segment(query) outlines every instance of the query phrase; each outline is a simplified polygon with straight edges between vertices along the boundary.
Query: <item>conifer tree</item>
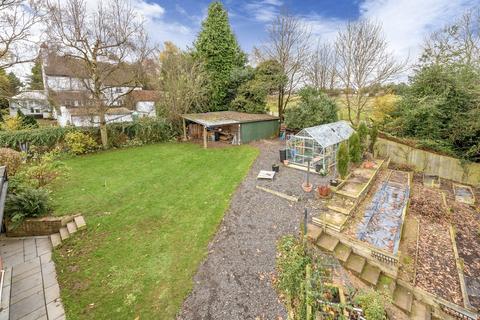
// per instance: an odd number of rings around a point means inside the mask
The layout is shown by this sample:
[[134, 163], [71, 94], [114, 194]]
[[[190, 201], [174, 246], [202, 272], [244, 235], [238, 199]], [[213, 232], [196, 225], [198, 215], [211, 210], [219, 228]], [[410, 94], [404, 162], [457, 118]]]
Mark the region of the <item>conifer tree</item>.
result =
[[350, 160], [350, 158], [347, 144], [345, 142], [341, 143], [337, 153], [337, 159], [336, 157], [337, 163], [337, 169], [339, 173], [341, 178], [344, 179], [346, 178], [348, 171], [348, 167]]
[[204, 63], [205, 69], [210, 81], [210, 110], [227, 110], [229, 101], [227, 101], [228, 89], [232, 72], [236, 68], [243, 68], [246, 62], [246, 57], [240, 48], [236, 38], [231, 29], [228, 17], [228, 13], [220, 2], [212, 2], [209, 7], [207, 17], [202, 23], [202, 28], [194, 45], [194, 56], [199, 59]]

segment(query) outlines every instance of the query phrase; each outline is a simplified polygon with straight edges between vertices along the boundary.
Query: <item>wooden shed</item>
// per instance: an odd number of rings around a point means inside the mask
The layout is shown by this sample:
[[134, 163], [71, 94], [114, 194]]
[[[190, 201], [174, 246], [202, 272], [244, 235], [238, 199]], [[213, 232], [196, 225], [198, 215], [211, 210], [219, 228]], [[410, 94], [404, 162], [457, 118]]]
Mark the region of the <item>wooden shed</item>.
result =
[[277, 117], [265, 114], [253, 114], [230, 111], [221, 111], [217, 112], [213, 112], [182, 115], [183, 121], [183, 130], [184, 140], [193, 139], [203, 139], [203, 144], [206, 149], [208, 141], [219, 141], [238, 145], [248, 143], [252, 141], [271, 138], [278, 135], [279, 125], [279, 118]]

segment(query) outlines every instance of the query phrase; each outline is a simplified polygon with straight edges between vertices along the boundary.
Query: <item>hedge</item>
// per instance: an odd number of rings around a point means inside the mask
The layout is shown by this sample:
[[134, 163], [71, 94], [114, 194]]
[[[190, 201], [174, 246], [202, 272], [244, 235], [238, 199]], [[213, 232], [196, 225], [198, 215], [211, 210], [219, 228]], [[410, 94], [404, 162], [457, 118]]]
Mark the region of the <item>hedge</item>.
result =
[[[120, 146], [119, 136], [123, 136], [122, 144], [126, 140], [137, 140], [143, 144], [150, 143], [163, 142], [171, 140], [178, 134], [172, 124], [161, 118], [143, 118], [134, 122], [122, 123], [116, 123], [107, 125], [109, 140], [112, 146]], [[100, 132], [99, 128], [56, 127], [46, 127], [42, 128], [13, 131], [0, 131], [0, 147], [7, 147], [19, 150], [21, 143], [27, 143], [32, 146], [52, 148], [56, 145], [64, 142], [65, 135], [69, 132], [74, 131], [80, 131], [89, 133], [98, 141], [100, 141]]]

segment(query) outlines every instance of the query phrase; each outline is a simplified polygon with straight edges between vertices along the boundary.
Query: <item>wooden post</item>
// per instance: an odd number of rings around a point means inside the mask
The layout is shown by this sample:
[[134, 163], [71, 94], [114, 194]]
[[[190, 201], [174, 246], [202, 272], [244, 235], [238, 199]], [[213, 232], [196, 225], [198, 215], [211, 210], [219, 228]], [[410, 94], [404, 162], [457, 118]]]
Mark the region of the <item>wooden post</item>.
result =
[[186, 125], [186, 123], [185, 118], [182, 118], [183, 124], [183, 140], [186, 141], [187, 141]]
[[205, 125], [203, 128], [203, 146], [206, 150], [207, 146], [207, 129]]

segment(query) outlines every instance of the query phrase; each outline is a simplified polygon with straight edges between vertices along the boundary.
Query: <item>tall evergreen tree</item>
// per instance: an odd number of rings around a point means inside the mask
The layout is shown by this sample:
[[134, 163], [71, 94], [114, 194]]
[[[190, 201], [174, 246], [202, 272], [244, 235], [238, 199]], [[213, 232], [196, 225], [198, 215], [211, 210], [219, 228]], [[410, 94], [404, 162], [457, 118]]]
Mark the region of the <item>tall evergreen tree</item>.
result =
[[44, 88], [42, 70], [41, 63], [39, 59], [37, 59], [34, 65], [31, 70], [31, 74], [28, 79], [28, 83], [29, 89], [34, 90], [43, 90]]
[[231, 74], [234, 69], [244, 67], [246, 60], [246, 56], [241, 50], [235, 36], [232, 31], [229, 23], [228, 14], [220, 2], [212, 2], [209, 7], [207, 17], [202, 23], [202, 29], [194, 45], [194, 53], [195, 57], [203, 61], [205, 68], [210, 80], [210, 110], [226, 110], [229, 103], [227, 100], [229, 83], [231, 78]]

